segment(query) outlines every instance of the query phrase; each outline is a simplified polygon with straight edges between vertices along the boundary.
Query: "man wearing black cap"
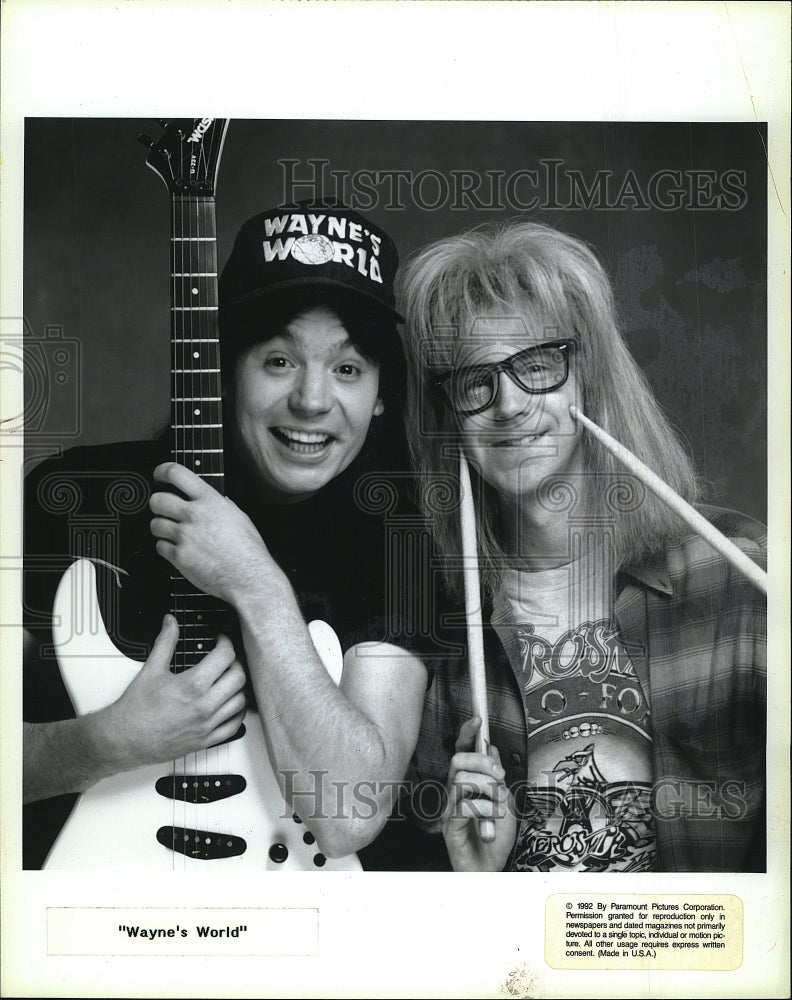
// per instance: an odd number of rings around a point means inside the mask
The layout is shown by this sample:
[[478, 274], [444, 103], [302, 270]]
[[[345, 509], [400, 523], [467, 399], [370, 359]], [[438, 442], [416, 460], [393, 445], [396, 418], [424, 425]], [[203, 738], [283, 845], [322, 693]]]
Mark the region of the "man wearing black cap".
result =
[[[334, 202], [265, 211], [243, 225], [220, 281], [220, 341], [224, 379], [226, 497], [184, 465], [169, 460], [166, 439], [76, 450], [36, 468], [26, 484], [26, 607], [50, 609], [59, 574], [41, 571], [41, 555], [51, 567], [81, 556], [95, 560], [104, 621], [116, 618], [116, 643], [147, 662], [117, 702], [74, 720], [47, 647], [53, 643], [49, 620], [26, 638], [25, 800], [32, 803], [25, 823], [26, 868], [40, 865], [53, 835], [38, 837], [46, 809], [60, 805], [60, 823], [78, 794], [110, 775], [184, 755], [232, 738], [244, 715], [245, 663], [282, 793], [307, 822], [327, 857], [350, 855], [372, 841], [388, 817], [414, 747], [427, 677], [418, 649], [387, 606], [388, 580], [382, 519], [361, 498], [360, 483], [374, 484], [391, 470], [405, 467], [400, 416], [404, 369], [392, 289], [398, 258], [390, 237], [358, 214]], [[123, 600], [118, 602], [116, 567], [105, 567], [84, 531], [78, 554], [62, 512], [51, 500], [59, 482], [79, 482], [90, 494], [86, 507], [101, 523], [101, 504], [124, 479], [147, 480], [146, 500], [122, 518], [116, 558], [125, 575]], [[180, 675], [169, 672], [180, 624], [168, 611], [169, 562], [199, 591], [217, 598], [235, 612], [227, 632], [194, 668]], [[345, 662], [340, 687], [332, 683], [305, 624], [314, 618], [329, 622], [340, 640]]]

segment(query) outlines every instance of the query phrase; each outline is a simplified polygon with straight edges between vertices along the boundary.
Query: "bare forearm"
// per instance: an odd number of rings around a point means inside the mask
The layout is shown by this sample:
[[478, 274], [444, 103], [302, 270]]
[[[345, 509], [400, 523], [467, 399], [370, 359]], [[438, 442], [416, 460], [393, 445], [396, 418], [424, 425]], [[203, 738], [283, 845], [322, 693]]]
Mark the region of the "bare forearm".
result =
[[122, 769], [106, 737], [101, 713], [93, 713], [79, 718], [39, 724], [24, 723], [23, 738], [23, 799], [25, 803], [68, 793], [82, 793], [103, 778]]
[[403, 777], [410, 751], [373, 721], [344, 691], [337, 688], [317, 654], [293, 594], [285, 578], [267, 589], [266, 600], [250, 594], [238, 608], [248, 664], [271, 756], [284, 796], [313, 830], [326, 854], [349, 853], [371, 840], [385, 822], [393, 804], [396, 783]]
[[[178, 627], [174, 618], [167, 614], [148, 660], [116, 701], [98, 711], [67, 720], [41, 724], [24, 723], [24, 797], [26, 802], [72, 792], [84, 792], [102, 778], [150, 764], [174, 759], [227, 740], [238, 728], [245, 712], [244, 673], [229, 639], [223, 635], [201, 661], [189, 671], [173, 674], [169, 668], [178, 636]], [[26, 637], [28, 655], [33, 667], [37, 650], [32, 637]]]

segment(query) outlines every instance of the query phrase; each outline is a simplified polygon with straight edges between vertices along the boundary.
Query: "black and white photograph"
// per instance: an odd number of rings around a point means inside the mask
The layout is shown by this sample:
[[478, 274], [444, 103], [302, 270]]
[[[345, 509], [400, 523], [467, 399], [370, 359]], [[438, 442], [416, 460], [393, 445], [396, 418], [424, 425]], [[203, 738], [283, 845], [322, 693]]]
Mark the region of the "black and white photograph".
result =
[[[788, 532], [787, 286], [777, 245], [788, 218], [788, 136], [772, 115], [696, 106], [626, 114], [569, 101], [564, 110], [515, 99], [516, 67], [494, 82], [491, 50], [485, 89], [502, 100], [419, 104], [403, 66], [405, 96], [364, 101], [353, 84], [333, 114], [315, 92], [342, 78], [306, 55], [258, 67], [261, 97], [217, 100], [210, 87], [166, 87], [158, 100], [72, 101], [3, 99], [17, 173], [2, 232], [15, 264], [5, 269], [2, 319], [4, 464], [15, 466], [15, 496], [4, 482], [4, 623], [10, 624], [4, 675], [4, 937], [36, 960], [25, 971], [15, 956], [3, 971], [10, 995], [229, 996], [273, 995], [696, 996], [783, 996], [788, 979], [788, 670]], [[406, 11], [429, 31], [449, 4], [344, 4], [358, 35]], [[236, 5], [282, 31], [341, 5]], [[486, 25], [517, 24], [535, 5], [492, 4]], [[779, 4], [764, 4], [757, 24], [783, 23]], [[566, 5], [600, 10], [602, 32], [620, 5]], [[275, 78], [306, 92], [271, 95]], [[462, 15], [484, 5], [450, 4]]]
[[[497, 628], [506, 582], [481, 569], [490, 630], [522, 652], [504, 675], [491, 669], [488, 679], [508, 789], [537, 786], [519, 810], [539, 809], [542, 821], [525, 829], [511, 863], [530, 870], [764, 870], [764, 603], [761, 586], [766, 516], [766, 130], [745, 124], [249, 121], [197, 118], [166, 125], [160, 144], [143, 130], [163, 128], [146, 120], [27, 120], [25, 318], [30, 327], [26, 437], [25, 588], [26, 629], [32, 641], [25, 716], [32, 726], [25, 800], [72, 807], [65, 793], [86, 793], [54, 853], [25, 866], [165, 868], [223, 863], [265, 870], [297, 862], [305, 827], [282, 822], [262, 834], [254, 811], [234, 830], [236, 800], [268, 798], [258, 764], [273, 751], [283, 794], [317, 841], [299, 863], [324, 866], [368, 847], [399, 800], [392, 834], [374, 862], [388, 870], [431, 866], [433, 858], [405, 857], [410, 797], [423, 820], [436, 820], [431, 787], [403, 788], [427, 700], [416, 778], [445, 782], [460, 727], [472, 714], [467, 659], [441, 618], [458, 619], [465, 606], [452, 567], [461, 525], [459, 490], [451, 449], [470, 429], [488, 443], [469, 445], [479, 503], [501, 509], [502, 469], [488, 472], [482, 447], [504, 450], [522, 493], [538, 492], [539, 512], [557, 515], [558, 555], [525, 522], [495, 542], [508, 567], [568, 568], [593, 544], [599, 563], [634, 565], [644, 589], [661, 543], [695, 547], [685, 559], [701, 562], [709, 615], [680, 645], [662, 644], [645, 618], [632, 624], [646, 661], [624, 664], [612, 607], [588, 606], [612, 581], [581, 579], [574, 617], [535, 609], [550, 627]], [[745, 553], [719, 604], [712, 592], [725, 569], [679, 514], [660, 507], [628, 461], [609, 466], [570, 416], [549, 406], [565, 388], [563, 405], [594, 415], [594, 393], [608, 393], [609, 431], [683, 498], [700, 497], [714, 526]], [[193, 689], [126, 689], [141, 664], [158, 665], [157, 636], [182, 669], [204, 662], [213, 696], [196, 710]], [[537, 299], [539, 275], [566, 288], [575, 267], [589, 270], [574, 293], [590, 302], [548, 306], [534, 331], [509, 286]], [[413, 313], [404, 346], [415, 366], [406, 425], [407, 378], [397, 327], [456, 273], [470, 312]], [[608, 383], [586, 389], [582, 326], [618, 322], [621, 338], [599, 348]], [[345, 663], [332, 689], [302, 630], [316, 618], [337, 633]], [[234, 638], [219, 663], [206, 597], [232, 607]], [[326, 342], [346, 344], [327, 369], [350, 399], [309, 383]], [[33, 853], [50, 849], [43, 807], [30, 809], [23, 840]], [[243, 751], [266, 722], [250, 710], [272, 702], [285, 730]], [[61, 678], [93, 731], [57, 725], [72, 714], [59, 700]], [[510, 367], [489, 375], [491, 352], [496, 362], [539, 362], [548, 382]], [[444, 421], [430, 384], [438, 375], [458, 418]], [[691, 612], [683, 602], [657, 629], [680, 633]], [[296, 330], [314, 312], [317, 359]], [[399, 305], [394, 294], [398, 254], [410, 270]], [[517, 270], [519, 254], [542, 261], [532, 279]], [[513, 384], [519, 394], [512, 417], [496, 411]], [[666, 555], [651, 593], [670, 590]], [[589, 317], [613, 288], [613, 315]], [[667, 709], [659, 705], [661, 669], [670, 673]], [[108, 631], [116, 648], [138, 654], [106, 661]], [[602, 477], [602, 511], [584, 494]], [[105, 799], [110, 828], [92, 843]], [[533, 692], [524, 702], [511, 691], [516, 676]], [[186, 788], [218, 787], [215, 803]], [[184, 509], [166, 494], [173, 487], [187, 497]], [[536, 592], [533, 575], [511, 585]], [[283, 814], [278, 788], [269, 811]], [[154, 471], [171, 458], [182, 468]], [[38, 462], [48, 443], [57, 457]]]

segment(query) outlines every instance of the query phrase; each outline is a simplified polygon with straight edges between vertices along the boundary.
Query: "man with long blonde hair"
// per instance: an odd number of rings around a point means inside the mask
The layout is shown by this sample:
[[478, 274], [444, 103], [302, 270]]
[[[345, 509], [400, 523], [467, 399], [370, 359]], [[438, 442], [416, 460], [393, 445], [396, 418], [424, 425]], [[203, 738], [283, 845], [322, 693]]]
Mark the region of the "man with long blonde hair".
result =
[[[582, 425], [580, 412], [619, 442], [754, 561], [764, 564], [766, 536], [763, 526], [734, 512], [701, 505], [695, 469], [619, 333], [610, 283], [594, 252], [580, 240], [543, 224], [519, 221], [471, 231], [425, 248], [406, 264], [399, 278], [410, 368], [409, 436], [446, 585], [461, 604], [463, 567], [459, 510], [433, 510], [432, 491], [437, 479], [455, 475], [461, 450], [471, 467], [482, 588], [491, 753], [476, 752], [473, 741], [481, 721], [472, 717], [466, 658], [449, 658], [429, 691], [415, 761], [418, 777], [449, 782], [442, 825], [452, 866], [463, 870], [608, 871], [763, 869], [766, 598]], [[494, 840], [480, 837], [482, 815], [494, 819]]]

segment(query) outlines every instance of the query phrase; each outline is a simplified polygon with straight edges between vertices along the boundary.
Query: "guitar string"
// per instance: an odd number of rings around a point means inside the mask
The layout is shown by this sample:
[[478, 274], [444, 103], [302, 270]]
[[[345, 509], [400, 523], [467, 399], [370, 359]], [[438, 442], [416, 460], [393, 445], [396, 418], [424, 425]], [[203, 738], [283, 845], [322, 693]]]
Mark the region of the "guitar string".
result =
[[[199, 357], [191, 359], [189, 397], [200, 397], [198, 407], [202, 412], [196, 417], [192, 411], [197, 408], [185, 402], [185, 424], [189, 429], [192, 469], [202, 480], [207, 481], [205, 462], [205, 444], [206, 426], [206, 404], [209, 361], [202, 320], [202, 312], [194, 308], [192, 288], [200, 285], [197, 275], [207, 270], [204, 252], [207, 248], [203, 241], [205, 237], [201, 224], [202, 205], [200, 200], [188, 196], [184, 203], [188, 214], [189, 242], [189, 280], [182, 283], [185, 309], [183, 313], [189, 321], [189, 351]], [[198, 637], [205, 634], [206, 621], [201, 617], [201, 628], [197, 627], [197, 612], [192, 612], [191, 619], [195, 626], [192, 653], [193, 665], [209, 652], [210, 647], [216, 643], [216, 638], [198, 643]], [[199, 783], [211, 772], [210, 759], [216, 756], [216, 751], [206, 748], [198, 752], [195, 781]], [[210, 829], [210, 823], [198, 821], [205, 810], [199, 806], [197, 794], [192, 809], [194, 816], [193, 829]], [[197, 587], [187, 587], [186, 599], [191, 605], [197, 602]], [[204, 304], [203, 296], [198, 294], [196, 306]]]
[[[198, 396], [204, 401], [204, 371], [206, 367], [200, 323], [196, 323], [196, 313], [193, 308], [191, 291], [195, 275], [202, 270], [202, 249], [198, 202], [188, 196], [184, 203], [187, 213], [190, 240], [187, 245], [189, 249], [189, 281], [182, 280], [183, 297], [186, 308], [182, 315], [188, 317], [189, 329], [189, 351], [198, 355], [198, 359], [191, 359], [189, 367], [190, 373], [189, 396]], [[184, 403], [184, 424], [189, 427], [191, 470], [203, 478], [204, 466], [195, 464], [203, 459], [201, 432], [202, 416], [196, 417], [192, 414], [190, 404]], [[185, 606], [185, 614], [189, 614], [196, 634], [193, 638], [191, 653], [192, 667], [209, 652], [209, 643], [197, 642], [197, 636], [203, 634], [203, 628], [198, 629], [196, 612], [189, 612]], [[199, 783], [209, 772], [208, 764], [210, 751], [202, 748], [196, 755], [195, 780]], [[198, 830], [210, 829], [209, 822], [199, 822], [199, 818], [206, 809], [198, 805], [198, 793], [190, 807], [195, 817], [191, 828]], [[185, 585], [185, 603], [195, 604], [196, 587]]]
[[[201, 308], [197, 314], [190, 312], [191, 324], [196, 324], [199, 330], [200, 348], [201, 416], [199, 420], [198, 434], [200, 438], [202, 475], [218, 472], [219, 453], [205, 450], [217, 447], [222, 439], [222, 428], [212, 426], [221, 422], [214, 413], [215, 403], [211, 398], [219, 394], [219, 364], [216, 354], [217, 344], [211, 341], [216, 325], [216, 313]], [[216, 239], [210, 202], [200, 197], [196, 202], [197, 272], [201, 277], [196, 278], [195, 287], [199, 288], [198, 304], [205, 307], [215, 306], [214, 296], [208, 294], [215, 282], [204, 275], [217, 269], [214, 265]], [[205, 751], [206, 769], [216, 774], [227, 772], [228, 768], [219, 767], [220, 759], [228, 760], [228, 744]], [[212, 475], [208, 485], [222, 490], [222, 480]], [[225, 810], [222, 806], [216, 811], [221, 818]], [[219, 619], [213, 612], [215, 626], [219, 625]]]
[[[182, 388], [179, 398], [182, 411], [177, 423], [183, 430], [183, 460], [190, 456], [193, 471], [212, 486], [222, 491], [221, 464], [222, 430], [211, 425], [221, 423], [222, 417], [217, 411], [218, 387], [216, 329], [216, 297], [208, 293], [214, 290], [214, 281], [206, 278], [216, 271], [216, 233], [212, 224], [211, 206], [204, 199], [187, 197], [179, 199], [181, 220], [187, 217], [187, 226], [180, 227], [187, 240], [181, 240], [182, 261], [179, 300], [181, 325], [179, 375]], [[230, 751], [226, 745], [203, 750], [194, 755], [193, 780], [200, 781], [210, 774], [228, 773], [229, 768], [219, 766], [221, 756], [227, 761]], [[196, 623], [189, 645], [191, 657], [195, 662], [211, 648], [207, 629], [218, 624], [212, 612], [202, 619], [200, 629]], [[183, 614], [198, 615], [205, 602], [199, 598], [197, 590], [184, 584]], [[197, 801], [192, 803], [193, 829], [208, 828], [208, 824], [199, 822], [201, 811]], [[207, 642], [198, 650], [198, 635], [206, 637]], [[211, 646], [217, 641], [213, 634]]]
[[[178, 218], [174, 231], [175, 237], [174, 246], [176, 261], [172, 302], [175, 306], [172, 327], [175, 332], [174, 343], [174, 418], [175, 460], [186, 465], [189, 445], [185, 399], [188, 394], [189, 365], [186, 341], [189, 332], [185, 304], [185, 273], [191, 273], [191, 250], [192, 244], [189, 240], [189, 217], [185, 226], [184, 203], [183, 197], [177, 193], [174, 202]], [[185, 619], [185, 605], [186, 583], [182, 577], [173, 581], [174, 606], [180, 625], [180, 638], [177, 669], [181, 672], [188, 668], [188, 653], [191, 641], [190, 628]], [[187, 822], [190, 811], [187, 794], [179, 800], [174, 789], [174, 827], [187, 829], [191, 826], [197, 828], [196, 824]], [[174, 782], [180, 778], [189, 784], [187, 774], [199, 772], [197, 755], [193, 753], [182, 758], [181, 762], [176, 762]], [[187, 868], [187, 854], [181, 853], [181, 866]], [[181, 813], [181, 824], [175, 822], [176, 813]]]
[[[196, 440], [196, 421], [190, 417], [187, 411], [186, 397], [196, 395], [196, 367], [200, 379], [201, 359], [194, 360], [192, 356], [195, 350], [193, 319], [193, 313], [184, 308], [180, 312], [182, 331], [188, 335], [182, 339], [181, 350], [186, 363], [182, 364], [184, 389], [181, 399], [182, 415], [181, 422], [184, 426], [185, 450], [182, 460], [185, 465], [191, 465], [191, 471], [195, 472]], [[182, 215], [186, 215], [186, 233], [188, 240], [181, 243], [187, 252], [187, 267], [188, 279], [181, 278], [181, 299], [183, 308], [191, 305], [188, 287], [192, 281], [192, 276], [196, 268], [193, 257], [197, 255], [199, 244], [193, 242], [194, 231], [191, 211], [192, 205], [188, 198], [181, 198]], [[195, 616], [188, 613], [187, 604], [190, 598], [189, 583], [185, 580], [182, 584], [182, 613], [191, 619], [189, 641], [187, 645], [188, 657], [186, 668], [193, 668], [199, 660], [199, 644], [196, 637]], [[202, 775], [206, 773], [206, 751], [199, 750], [191, 754], [193, 765], [190, 769], [195, 776], [192, 780], [200, 782]], [[187, 810], [192, 816], [191, 829], [200, 830], [206, 825], [198, 822], [200, 808], [197, 803], [198, 795], [187, 804]], [[193, 867], [198, 864], [197, 860], [191, 858]], [[188, 454], [192, 462], [188, 462]]]
[[[187, 241], [183, 242], [188, 254], [187, 279], [181, 277], [182, 330], [187, 335], [182, 338], [182, 351], [186, 362], [182, 367], [185, 372], [185, 391], [182, 397], [183, 423], [190, 462], [184, 455], [184, 465], [189, 464], [191, 471], [204, 478], [201, 426], [205, 419], [202, 415], [194, 416], [195, 403], [186, 401], [200, 397], [199, 409], [204, 406], [204, 371], [206, 367], [200, 323], [196, 322], [192, 292], [196, 274], [203, 270], [199, 204], [195, 199], [186, 196], [181, 200], [182, 211], [187, 217]], [[203, 627], [198, 627], [198, 612], [194, 611], [196, 588], [187, 581], [183, 584], [183, 613], [189, 618], [191, 632], [189, 645], [190, 667], [194, 667], [209, 651], [208, 644], [198, 640], [203, 634]], [[193, 781], [199, 783], [196, 792], [200, 794], [200, 785], [209, 771], [208, 765], [209, 751], [203, 748], [194, 754]], [[193, 814], [192, 829], [206, 829], [209, 824], [198, 822], [202, 812], [197, 793], [188, 810]], [[202, 301], [199, 295], [197, 305]]]
[[[179, 431], [183, 420], [180, 401], [184, 395], [183, 374], [184, 366], [184, 351], [178, 335], [183, 333], [178, 324], [179, 311], [174, 310], [172, 328], [176, 334], [173, 343], [173, 410], [174, 460], [179, 461], [182, 456], [182, 444]], [[184, 233], [182, 208], [178, 193], [174, 198], [173, 252], [174, 268], [172, 303], [180, 303], [181, 296], [177, 293], [180, 279], [175, 276], [184, 273]], [[177, 649], [176, 669], [180, 673], [184, 668], [184, 619], [180, 596], [183, 588], [179, 580], [174, 579], [172, 588], [174, 613], [179, 621], [180, 639]], [[186, 803], [180, 803], [175, 788], [180, 769], [183, 774], [188, 772], [186, 756], [181, 761], [174, 761], [173, 827], [178, 830], [177, 818], [182, 820], [181, 826], [186, 827]], [[181, 861], [174, 850], [173, 855], [173, 866], [186, 868], [186, 855], [182, 854]], [[180, 213], [177, 221], [176, 212]]]
[[[179, 420], [178, 409], [178, 375], [179, 361], [176, 335], [172, 335], [171, 354], [171, 375], [172, 397], [171, 405], [172, 421], [172, 459], [178, 461], [178, 424]], [[172, 274], [171, 300], [172, 306], [176, 301], [176, 275], [181, 268], [177, 258], [180, 245], [177, 240], [178, 232], [176, 215], [177, 207], [177, 197], [174, 193], [172, 201], [171, 240], [171, 266]], [[172, 765], [172, 775], [171, 779], [173, 791], [171, 806], [171, 824], [175, 830], [177, 823], [177, 809], [176, 786], [179, 768], [178, 760], [173, 760]], [[171, 597], [171, 611], [176, 618], [181, 631], [180, 611], [178, 607], [178, 588], [173, 580], [169, 590]], [[178, 643], [174, 655], [174, 671], [180, 673], [180, 643]], [[171, 851], [171, 867], [176, 869], [178, 861], [175, 851]], [[171, 318], [171, 329], [176, 333], [176, 312], [174, 311]], [[169, 577], [174, 576], [173, 570], [169, 569]]]
[[[176, 312], [174, 309], [171, 319], [172, 338], [171, 351], [171, 374], [172, 396], [171, 406], [172, 418], [172, 459], [178, 461], [178, 424], [179, 420], [178, 407], [179, 392], [178, 387], [178, 373], [179, 363], [176, 330]], [[178, 252], [180, 245], [177, 239], [178, 231], [176, 216], [177, 206], [175, 193], [172, 202], [171, 237], [171, 259], [172, 277], [171, 300], [172, 306], [176, 301], [176, 275], [179, 271]], [[179, 768], [178, 759], [172, 762], [172, 780], [173, 794], [171, 806], [171, 823], [175, 830], [177, 817], [176, 786]], [[178, 605], [178, 588], [173, 581], [169, 589], [171, 594], [171, 611], [176, 618], [181, 631], [181, 617]], [[174, 656], [174, 671], [180, 673], [180, 657], [181, 632]], [[176, 869], [177, 863], [176, 852], [172, 850], [172, 867]], [[169, 569], [169, 576], [174, 576], [173, 570]]]

